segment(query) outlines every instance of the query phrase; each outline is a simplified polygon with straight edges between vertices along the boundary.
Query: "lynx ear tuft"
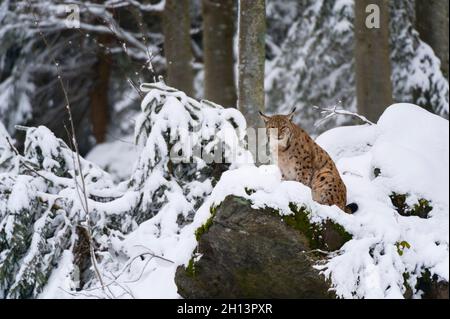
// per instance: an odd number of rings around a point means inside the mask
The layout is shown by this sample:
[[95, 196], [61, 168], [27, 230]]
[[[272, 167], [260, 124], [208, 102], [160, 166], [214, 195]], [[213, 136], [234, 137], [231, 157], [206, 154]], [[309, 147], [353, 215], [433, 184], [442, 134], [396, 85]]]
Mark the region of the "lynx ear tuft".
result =
[[294, 117], [296, 111], [296, 107], [294, 107], [290, 113], [289, 112], [288, 118], [291, 122], [292, 121]]
[[259, 112], [259, 113], [261, 117], [264, 121], [266, 124], [270, 119], [270, 117], [269, 117], [260, 111]]

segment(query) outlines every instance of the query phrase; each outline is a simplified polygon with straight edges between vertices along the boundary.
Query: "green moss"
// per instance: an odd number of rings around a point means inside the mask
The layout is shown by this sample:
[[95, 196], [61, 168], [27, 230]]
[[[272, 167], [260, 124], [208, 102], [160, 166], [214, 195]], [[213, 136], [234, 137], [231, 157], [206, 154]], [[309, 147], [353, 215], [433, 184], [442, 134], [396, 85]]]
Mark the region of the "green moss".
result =
[[426, 285], [428, 286], [432, 284], [433, 279], [431, 273], [429, 269], [424, 269], [421, 274], [420, 278], [418, 278], [418, 285], [423, 284], [421, 285]]
[[202, 235], [208, 232], [213, 223], [213, 220], [215, 216], [217, 211], [217, 207], [212, 206], [210, 209], [211, 216], [210, 217], [206, 222], [195, 231], [195, 236], [197, 241], [199, 241]]
[[248, 296], [255, 295], [255, 293], [257, 293], [258, 288], [258, 284], [261, 280], [261, 276], [255, 276], [255, 274], [246, 269], [236, 269], [235, 273], [235, 277], [237, 284], [242, 292], [242, 294]]
[[320, 233], [319, 225], [310, 222], [310, 212], [304, 206], [299, 208], [294, 204], [291, 203], [289, 206], [291, 211], [295, 214], [281, 217], [286, 224], [299, 231], [306, 236], [312, 249], [317, 249], [320, 247], [320, 243], [319, 239]]
[[390, 195], [391, 201], [398, 213], [402, 216], [408, 217], [412, 216], [416, 216], [420, 218], [427, 219], [430, 213], [433, 209], [431, 202], [425, 199], [419, 199], [417, 203], [412, 207], [408, 206], [407, 201], [409, 194], [400, 194], [394, 193]]
[[332, 226], [337, 233], [342, 237], [345, 242], [349, 241], [353, 239], [353, 236], [345, 230], [345, 229], [342, 225], [335, 223], [331, 223]]
[[237, 203], [239, 203], [246, 206], [250, 206], [252, 205], [252, 201], [240, 197], [236, 197], [235, 199], [234, 197], [234, 201]]
[[404, 281], [408, 281], [410, 278], [410, 274], [406, 272], [404, 274], [403, 272], [403, 277]]
[[186, 272], [187, 276], [191, 277], [191, 278], [195, 277], [196, 273], [196, 269], [194, 257], [193, 256], [190, 260], [186, 269]]
[[308, 240], [311, 249], [320, 249], [325, 250], [329, 249], [328, 244], [324, 238], [324, 232], [332, 232], [337, 233], [342, 243], [344, 243], [352, 239], [352, 236], [340, 225], [329, 220], [321, 224], [313, 223], [310, 220], [310, 213], [305, 206], [299, 207], [291, 203], [289, 206], [294, 215], [284, 216], [282, 217], [286, 224], [300, 231]]
[[[211, 214], [207, 221], [195, 231], [195, 235], [197, 242], [199, 242], [202, 236], [208, 232], [213, 224], [213, 221], [217, 213], [218, 206], [211, 206], [210, 209], [210, 214]], [[235, 200], [242, 203], [242, 204], [247, 205], [252, 202], [242, 198], [236, 198]], [[193, 270], [193, 262], [194, 264], [193, 258], [188, 265], [192, 265], [191, 269]], [[193, 273], [192, 270], [191, 273]]]

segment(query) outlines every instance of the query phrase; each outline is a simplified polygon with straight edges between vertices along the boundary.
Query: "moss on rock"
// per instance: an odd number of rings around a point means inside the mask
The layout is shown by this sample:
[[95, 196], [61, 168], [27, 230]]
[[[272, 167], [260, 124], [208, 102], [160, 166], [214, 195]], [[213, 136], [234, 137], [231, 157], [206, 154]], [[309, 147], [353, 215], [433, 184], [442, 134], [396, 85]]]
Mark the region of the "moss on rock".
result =
[[192, 257], [189, 262], [187, 267], [186, 268], [186, 274], [190, 277], [192, 278], [195, 277], [196, 273], [195, 259], [196, 258]]
[[[344, 227], [328, 219], [322, 223], [311, 223], [310, 218], [311, 212], [304, 206], [299, 207], [291, 202], [289, 206], [293, 214], [289, 215], [281, 216], [282, 219], [286, 224], [302, 233], [308, 240], [311, 249], [319, 249], [329, 251], [337, 250], [348, 241], [352, 239], [352, 235], [347, 232]], [[202, 236], [207, 233], [213, 224], [214, 218], [220, 205], [218, 207], [212, 206], [210, 210], [211, 214], [210, 218], [200, 227], [195, 232], [196, 241], [199, 241]], [[243, 198], [237, 198], [234, 199], [244, 205], [251, 205], [250, 201]], [[280, 215], [278, 211], [271, 209], [265, 209], [264, 212]]]
[[217, 211], [217, 207], [212, 206], [210, 209], [211, 216], [210, 217], [206, 222], [195, 231], [195, 236], [197, 241], [199, 241], [202, 235], [208, 232], [213, 223], [213, 220], [215, 216]]
[[305, 206], [299, 207], [292, 203], [289, 205], [291, 210], [294, 214], [293, 215], [283, 216], [283, 220], [290, 226], [298, 230], [308, 238], [311, 249], [319, 249], [329, 251], [339, 250], [346, 242], [352, 239], [352, 235], [347, 232], [344, 227], [328, 219], [322, 223], [311, 223], [310, 218], [311, 213]]

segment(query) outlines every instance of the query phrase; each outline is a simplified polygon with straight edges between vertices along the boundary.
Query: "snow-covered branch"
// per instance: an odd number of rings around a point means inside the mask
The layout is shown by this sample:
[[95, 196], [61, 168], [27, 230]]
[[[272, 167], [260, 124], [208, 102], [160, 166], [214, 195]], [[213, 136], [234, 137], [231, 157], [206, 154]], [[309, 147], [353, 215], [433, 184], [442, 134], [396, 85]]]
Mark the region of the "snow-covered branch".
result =
[[363, 122], [370, 125], [376, 124], [372, 122], [365, 117], [355, 112], [347, 111], [349, 110], [340, 109], [339, 110], [337, 106], [335, 106], [331, 108], [324, 108], [317, 106], [313, 106], [316, 110], [320, 111], [321, 115], [326, 116], [317, 122], [316, 122], [315, 126], [318, 127], [325, 123], [328, 120], [335, 116], [339, 116], [340, 115], [344, 116], [348, 116], [357, 118]]

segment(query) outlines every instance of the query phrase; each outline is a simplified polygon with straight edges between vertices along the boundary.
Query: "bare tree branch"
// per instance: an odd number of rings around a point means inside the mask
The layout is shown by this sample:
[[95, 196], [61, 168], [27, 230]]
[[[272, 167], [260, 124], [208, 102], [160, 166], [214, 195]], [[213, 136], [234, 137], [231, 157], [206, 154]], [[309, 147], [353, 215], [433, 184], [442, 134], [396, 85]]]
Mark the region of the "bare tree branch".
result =
[[357, 118], [363, 122], [370, 125], [376, 125], [365, 117], [359, 114], [342, 109], [338, 109], [337, 106], [335, 106], [331, 108], [324, 108], [317, 106], [312, 106], [316, 109], [319, 110], [321, 114], [325, 115], [325, 117], [317, 122], [315, 125], [316, 128], [321, 126], [322, 125], [328, 120], [335, 116], [341, 115], [346, 116], [356, 117]]

